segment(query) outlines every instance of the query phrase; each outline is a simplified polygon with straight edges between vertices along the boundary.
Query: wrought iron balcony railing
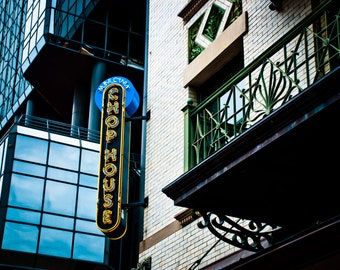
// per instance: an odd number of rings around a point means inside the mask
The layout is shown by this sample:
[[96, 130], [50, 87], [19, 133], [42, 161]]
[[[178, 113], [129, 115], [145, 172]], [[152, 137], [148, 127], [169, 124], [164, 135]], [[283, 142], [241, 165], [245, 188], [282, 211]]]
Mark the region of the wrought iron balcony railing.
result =
[[188, 142], [188, 155], [189, 159], [188, 168], [192, 167], [200, 162], [225, 145], [229, 143], [246, 130], [254, 126], [258, 122], [313, 84], [335, 68], [340, 65], [340, 17], [339, 10], [331, 10], [335, 1], [325, 1], [322, 5], [285, 35], [254, 61], [234, 76], [208, 98], [196, 106], [188, 106], [187, 116], [189, 121]]

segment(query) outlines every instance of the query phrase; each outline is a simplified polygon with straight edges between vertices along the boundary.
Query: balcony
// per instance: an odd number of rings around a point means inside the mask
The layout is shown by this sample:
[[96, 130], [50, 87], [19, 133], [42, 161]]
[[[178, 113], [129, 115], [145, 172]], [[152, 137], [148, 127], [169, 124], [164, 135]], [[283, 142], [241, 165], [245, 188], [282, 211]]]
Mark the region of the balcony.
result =
[[100, 138], [99, 131], [89, 129], [56, 121], [48, 119], [27, 115], [22, 115], [17, 119], [16, 124], [27, 127], [32, 129], [44, 131], [49, 133], [53, 133], [57, 135], [69, 137], [81, 140], [84, 140], [99, 144]]
[[[278, 228], [290, 233], [322, 223], [340, 214], [340, 209], [337, 199], [338, 154], [340, 149], [339, 138], [340, 133], [336, 125], [340, 111], [339, 79], [340, 73], [340, 25], [339, 14], [333, 14], [332, 18], [329, 13], [331, 1], [326, 1], [309, 16], [249, 65], [233, 77], [205, 101], [197, 105], [189, 104], [185, 112], [188, 129], [186, 133], [188, 163], [186, 172], [164, 188], [163, 192], [173, 200], [175, 205], [194, 209], [203, 213], [206, 223], [203, 227], [208, 226], [214, 233], [218, 234], [213, 226], [223, 230], [222, 223], [228, 222], [237, 228], [239, 223], [228, 220], [228, 216], [264, 225], [269, 224], [273, 229]], [[246, 248], [256, 250], [252, 242]], [[235, 234], [242, 235], [242, 227]], [[216, 215], [218, 219], [211, 219], [211, 215]], [[219, 234], [220, 238], [226, 239], [223, 235]], [[240, 240], [239, 247], [244, 247]]]

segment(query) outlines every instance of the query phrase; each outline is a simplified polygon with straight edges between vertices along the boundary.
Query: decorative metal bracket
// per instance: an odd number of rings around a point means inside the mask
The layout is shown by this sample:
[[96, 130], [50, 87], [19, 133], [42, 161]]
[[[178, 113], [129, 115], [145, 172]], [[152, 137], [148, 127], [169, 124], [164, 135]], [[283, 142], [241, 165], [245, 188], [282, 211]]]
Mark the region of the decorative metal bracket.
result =
[[262, 250], [272, 245], [274, 241], [272, 234], [280, 228], [275, 226], [270, 225], [265, 223], [252, 221], [241, 219], [232, 218], [225, 215], [216, 215], [210, 212], [206, 213], [201, 213], [203, 217], [204, 221], [198, 223], [198, 227], [202, 229], [207, 228], [217, 237], [223, 241], [229, 244], [237, 247], [243, 249], [255, 252]]
[[282, 10], [282, 1], [284, 0], [271, 0], [270, 2], [272, 3], [269, 5], [269, 9], [275, 11], [273, 10], [280, 11]]
[[143, 202], [135, 202], [124, 204], [122, 204], [122, 208], [125, 209], [130, 208], [137, 207], [141, 206], [145, 208], [148, 206], [148, 199], [149, 201], [148, 197], [146, 197]]
[[131, 270], [151, 270], [151, 257], [149, 257], [145, 259], [144, 258], [143, 262], [137, 264], [136, 268], [132, 268]]

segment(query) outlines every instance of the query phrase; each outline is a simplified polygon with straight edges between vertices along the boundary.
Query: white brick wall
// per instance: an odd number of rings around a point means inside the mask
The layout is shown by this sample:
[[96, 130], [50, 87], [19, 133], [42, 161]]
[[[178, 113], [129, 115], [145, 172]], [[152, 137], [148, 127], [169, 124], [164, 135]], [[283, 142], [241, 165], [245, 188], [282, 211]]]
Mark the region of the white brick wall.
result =
[[283, 0], [283, 10], [279, 12], [275, 11], [271, 11], [268, 7], [271, 1], [267, 0], [243, 0], [243, 11], [248, 11], [248, 32], [244, 38], [244, 48], [245, 66], [252, 62], [256, 57], [267, 49], [284, 34], [285, 34], [295, 25], [303, 19], [303, 17], [311, 11], [310, 6], [310, 0], [302, 0], [298, 1], [292, 0]]
[[200, 268], [208, 265], [223, 257], [236, 251], [237, 249], [221, 241], [212, 235], [208, 229], [199, 229], [197, 226], [197, 221], [196, 221], [166, 239], [146, 250], [141, 256], [142, 260], [150, 256], [152, 257], [152, 269], [163, 270], [182, 270], [189, 269], [198, 259], [202, 258], [209, 249], [217, 242], [217, 244], [212, 251], [206, 255], [200, 264]]
[[146, 210], [145, 225], [144, 224], [146, 238], [174, 220], [173, 216], [182, 209], [173, 208], [173, 202], [161, 191], [163, 187], [174, 180], [183, 173], [183, 156], [184, 126], [183, 113], [181, 110], [186, 104], [188, 96], [188, 91], [183, 88], [182, 79], [182, 72], [187, 62], [187, 53], [185, 49], [187, 47], [186, 32], [181, 18], [177, 16], [180, 11], [186, 4], [186, 0], [156, 1], [150, 0], [149, 48], [148, 87], [148, 108], [151, 112], [151, 118], [147, 123], [146, 174], [146, 196], [149, 196], [149, 206]]

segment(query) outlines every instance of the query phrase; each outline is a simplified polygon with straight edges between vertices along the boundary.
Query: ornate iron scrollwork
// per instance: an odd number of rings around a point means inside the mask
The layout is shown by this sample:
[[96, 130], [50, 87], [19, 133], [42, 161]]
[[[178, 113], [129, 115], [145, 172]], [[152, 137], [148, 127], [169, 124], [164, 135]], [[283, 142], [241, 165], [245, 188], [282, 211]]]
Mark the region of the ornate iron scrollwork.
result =
[[151, 270], [151, 257], [147, 257], [147, 258], [143, 260], [143, 262], [137, 264], [136, 268], [132, 268], [131, 270]]
[[198, 222], [198, 227], [202, 229], [207, 228], [217, 237], [223, 241], [229, 244], [237, 247], [243, 249], [255, 252], [262, 250], [270, 246], [274, 243], [273, 232], [278, 230], [279, 227], [270, 225], [262, 222], [258, 222], [241, 219], [232, 218], [225, 215], [218, 215], [208, 212], [210, 213], [201, 213], [203, 217], [204, 221]]

